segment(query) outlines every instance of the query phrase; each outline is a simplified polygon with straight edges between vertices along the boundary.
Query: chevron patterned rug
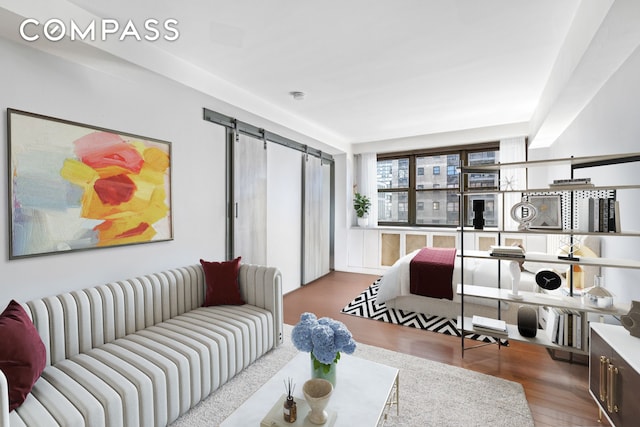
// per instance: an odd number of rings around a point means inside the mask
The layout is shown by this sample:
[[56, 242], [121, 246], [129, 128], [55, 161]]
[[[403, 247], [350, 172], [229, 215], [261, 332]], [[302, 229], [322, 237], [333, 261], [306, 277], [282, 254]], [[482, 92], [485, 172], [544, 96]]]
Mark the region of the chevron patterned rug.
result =
[[[378, 287], [379, 279], [378, 279], [346, 306], [341, 311], [342, 313], [409, 327], [460, 337], [461, 334], [456, 325], [457, 320], [438, 316], [431, 316], [426, 314], [411, 312], [389, 308], [384, 303], [380, 305], [375, 303]], [[473, 333], [467, 333], [464, 337], [482, 342], [493, 343], [497, 343], [496, 339], [492, 337]], [[509, 345], [507, 340], [501, 339], [502, 345]]]

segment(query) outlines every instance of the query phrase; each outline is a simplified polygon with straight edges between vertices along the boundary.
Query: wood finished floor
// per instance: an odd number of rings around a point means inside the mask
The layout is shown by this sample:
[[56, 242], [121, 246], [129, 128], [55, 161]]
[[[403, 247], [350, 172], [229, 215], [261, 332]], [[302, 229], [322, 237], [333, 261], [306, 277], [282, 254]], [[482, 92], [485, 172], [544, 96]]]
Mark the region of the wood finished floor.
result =
[[607, 426], [606, 418], [598, 424], [598, 410], [588, 391], [588, 366], [553, 360], [544, 347], [514, 342], [509, 347], [487, 346], [466, 351], [462, 359], [461, 342], [459, 338], [347, 315], [340, 313], [341, 309], [375, 280], [378, 276], [340, 272], [332, 273], [284, 296], [284, 319], [286, 324], [295, 325], [303, 312], [314, 312], [318, 317], [329, 316], [346, 324], [358, 342], [376, 346], [464, 368], [518, 382], [523, 385], [536, 426]]

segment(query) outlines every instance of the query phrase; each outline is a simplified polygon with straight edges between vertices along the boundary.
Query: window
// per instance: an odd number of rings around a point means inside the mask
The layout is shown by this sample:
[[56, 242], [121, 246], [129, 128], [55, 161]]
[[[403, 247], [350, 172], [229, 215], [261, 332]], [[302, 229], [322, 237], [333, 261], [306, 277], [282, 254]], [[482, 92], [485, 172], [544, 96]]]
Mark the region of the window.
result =
[[[398, 153], [379, 155], [377, 165], [378, 199], [378, 223], [384, 225], [440, 226], [459, 227], [460, 207], [459, 193], [460, 187], [459, 167], [461, 163], [475, 165], [499, 162], [498, 143], [490, 143], [453, 150], [426, 150], [422, 152]], [[471, 212], [468, 216], [470, 225], [473, 218], [470, 201], [479, 198], [485, 200], [485, 220], [487, 226], [497, 225], [497, 219], [494, 207], [496, 203], [496, 194], [471, 195], [464, 202], [463, 206]], [[499, 178], [497, 174], [470, 174], [465, 185], [469, 188], [498, 188]], [[441, 170], [446, 170], [446, 175], [441, 175]], [[431, 170], [432, 174], [424, 173]]]
[[409, 158], [399, 158], [397, 159], [390, 159], [378, 160], [377, 167], [377, 179], [379, 192], [378, 196], [378, 221], [389, 223], [408, 223]]

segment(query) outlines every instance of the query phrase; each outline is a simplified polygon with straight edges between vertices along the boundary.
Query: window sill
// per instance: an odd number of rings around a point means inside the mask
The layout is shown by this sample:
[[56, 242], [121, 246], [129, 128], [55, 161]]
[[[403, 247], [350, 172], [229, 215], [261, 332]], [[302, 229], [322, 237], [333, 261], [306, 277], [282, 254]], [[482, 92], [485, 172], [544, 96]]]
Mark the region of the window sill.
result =
[[356, 225], [352, 225], [349, 229], [356, 230], [369, 230], [384, 231], [386, 230], [403, 232], [401, 231], [418, 232], [436, 232], [453, 233], [457, 233], [460, 227], [431, 227], [427, 226], [423, 227], [415, 226], [401, 226], [381, 225], [361, 227]]

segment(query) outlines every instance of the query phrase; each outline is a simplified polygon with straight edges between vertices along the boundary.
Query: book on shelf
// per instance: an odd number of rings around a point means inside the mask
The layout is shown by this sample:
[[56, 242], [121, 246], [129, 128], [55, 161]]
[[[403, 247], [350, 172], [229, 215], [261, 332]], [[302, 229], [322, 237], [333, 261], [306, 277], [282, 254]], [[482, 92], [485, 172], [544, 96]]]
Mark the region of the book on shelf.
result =
[[474, 329], [490, 331], [491, 332], [499, 333], [501, 332], [505, 334], [507, 333], [507, 329], [506, 322], [503, 320], [474, 315], [472, 318], [472, 325]]
[[619, 212], [620, 208], [619, 203], [614, 197], [604, 198], [591, 198], [579, 199], [577, 204], [578, 212], [578, 229], [583, 231], [608, 233], [615, 232], [620, 232], [620, 225]]
[[498, 330], [486, 328], [484, 328], [477, 326], [473, 326], [473, 331], [481, 334], [482, 335], [495, 335], [508, 336], [508, 331], [506, 330]]
[[546, 331], [546, 327], [549, 315], [549, 308], [544, 306], [540, 306], [538, 312], [538, 320], [539, 328]]
[[548, 338], [552, 342], [557, 342], [557, 333], [559, 321], [559, 314], [555, 308], [548, 308], [548, 313], [545, 328], [545, 332]]
[[564, 318], [565, 322], [564, 321], [563, 341], [564, 346], [572, 346], [573, 334], [573, 312], [565, 310]]
[[524, 251], [521, 247], [517, 246], [501, 246], [491, 245], [488, 253], [492, 256], [498, 256], [509, 257], [524, 258], [525, 256]]
[[576, 348], [582, 348], [582, 315], [580, 312], [567, 309], [553, 308], [549, 308], [548, 316], [545, 329], [545, 332], [550, 341], [559, 345]]
[[554, 179], [552, 183], [549, 183], [550, 187], [569, 186], [595, 186], [591, 182], [591, 178], [572, 178], [570, 179]]
[[582, 348], [582, 315], [580, 312], [576, 312], [577, 318], [573, 318], [575, 319], [574, 326], [575, 326], [574, 331], [574, 347], [578, 348]]
[[558, 324], [557, 329], [555, 332], [555, 340], [554, 342], [559, 345], [564, 345], [564, 332], [565, 318], [563, 313], [561, 309], [558, 318]]

